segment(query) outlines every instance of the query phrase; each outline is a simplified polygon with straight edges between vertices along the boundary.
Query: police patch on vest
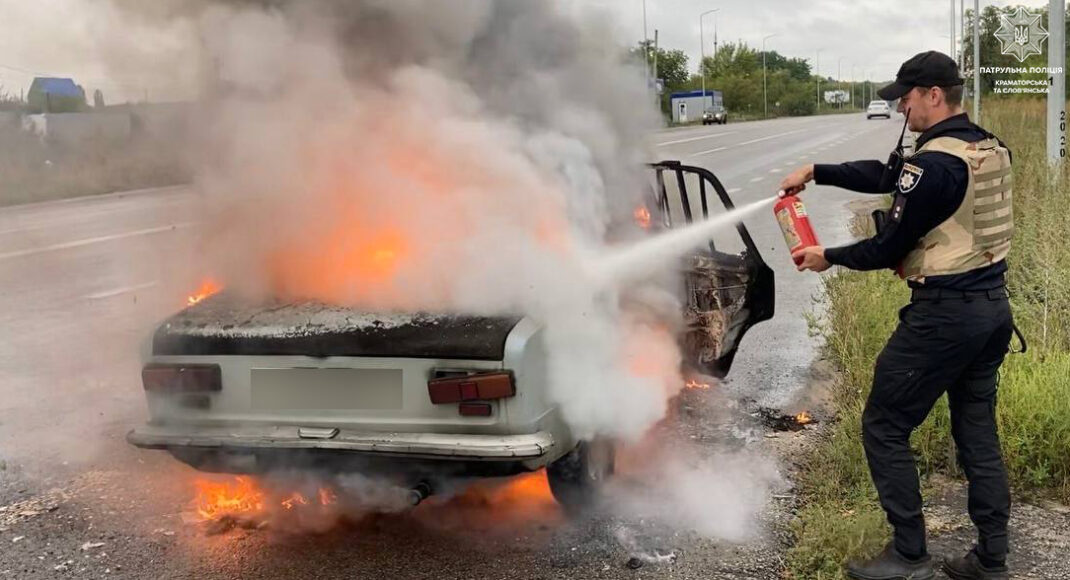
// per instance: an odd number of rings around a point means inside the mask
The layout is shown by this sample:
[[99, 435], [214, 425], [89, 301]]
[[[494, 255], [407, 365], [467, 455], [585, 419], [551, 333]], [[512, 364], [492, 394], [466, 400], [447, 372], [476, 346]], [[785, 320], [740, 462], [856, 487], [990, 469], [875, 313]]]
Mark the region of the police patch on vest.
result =
[[907, 162], [903, 167], [898, 182], [899, 190], [904, 193], [908, 193], [914, 189], [920, 181], [923, 174], [923, 169]]

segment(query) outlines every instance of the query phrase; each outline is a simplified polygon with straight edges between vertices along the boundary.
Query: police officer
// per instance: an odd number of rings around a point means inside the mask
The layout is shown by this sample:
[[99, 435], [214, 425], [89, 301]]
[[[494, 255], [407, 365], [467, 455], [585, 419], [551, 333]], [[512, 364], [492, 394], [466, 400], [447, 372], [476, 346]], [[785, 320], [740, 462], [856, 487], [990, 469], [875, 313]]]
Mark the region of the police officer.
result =
[[978, 532], [977, 544], [964, 556], [944, 561], [944, 570], [954, 579], [1007, 578], [1006, 558], [1010, 495], [998, 438], [995, 417], [997, 373], [1011, 342], [1013, 327], [1004, 278], [1012, 233], [1010, 152], [995, 136], [971, 122], [962, 110], [963, 83], [954, 60], [933, 50], [915, 56], [900, 67], [895, 82], [877, 92], [883, 100], [899, 100], [898, 109], [912, 131], [919, 132], [914, 155], [902, 158], [902, 144], [887, 164], [874, 160], [802, 167], [783, 179], [781, 189], [796, 194], [811, 180], [860, 192], [895, 193], [891, 209], [878, 220], [879, 231], [874, 237], [838, 248], [809, 247], [798, 252], [801, 270], [824, 271], [834, 264], [856, 270], [895, 269], [912, 290], [911, 302], [899, 311], [900, 322], [876, 361], [872, 388], [863, 415], [863, 441], [869, 468], [882, 506], [894, 531], [894, 539], [875, 559], [847, 564], [849, 577], [870, 580], [934, 577], [934, 565], [927, 551], [918, 475], [908, 439], [944, 392], [948, 392], [953, 435], [969, 485], [968, 510]]

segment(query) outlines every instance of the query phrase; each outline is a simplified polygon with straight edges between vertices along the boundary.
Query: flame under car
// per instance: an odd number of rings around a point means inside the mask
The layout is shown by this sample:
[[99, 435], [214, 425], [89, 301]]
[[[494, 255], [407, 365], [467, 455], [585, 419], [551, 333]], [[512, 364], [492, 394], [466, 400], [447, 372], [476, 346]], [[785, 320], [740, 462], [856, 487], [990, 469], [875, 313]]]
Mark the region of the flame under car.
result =
[[[199, 470], [234, 473], [260, 473], [282, 468], [349, 470], [390, 474], [403, 485], [449, 477], [506, 476], [546, 468], [554, 497], [568, 509], [587, 506], [600, 483], [613, 472], [613, 444], [607, 440], [581, 441], [574, 435], [547, 394], [547, 352], [541, 327], [527, 316], [473, 316], [414, 313], [377, 314], [312, 302], [247, 304], [224, 292], [197, 301], [162, 324], [146, 346], [142, 378], [151, 420], [130, 432], [127, 440], [138, 447], [165, 450]], [[723, 239], [713, 240], [681, 262], [685, 328], [679, 339], [689, 371], [724, 377], [746, 330], [773, 315], [773, 278], [742, 222]], [[733, 206], [721, 183], [705, 169], [665, 162], [654, 165], [653, 189], [638, 227], [649, 230], [670, 229]]]

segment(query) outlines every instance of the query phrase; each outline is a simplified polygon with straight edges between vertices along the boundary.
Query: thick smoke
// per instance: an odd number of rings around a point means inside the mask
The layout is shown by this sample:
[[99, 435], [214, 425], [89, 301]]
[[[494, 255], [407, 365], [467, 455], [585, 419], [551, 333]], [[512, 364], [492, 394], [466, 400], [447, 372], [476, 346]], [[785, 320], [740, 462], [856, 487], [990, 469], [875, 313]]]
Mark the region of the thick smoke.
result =
[[442, 3], [370, 1], [271, 5], [206, 4], [193, 14], [201, 40], [209, 114], [201, 148], [206, 155], [199, 181], [214, 209], [205, 250], [226, 286], [252, 293], [322, 300], [375, 310], [429, 310], [487, 314], [524, 313], [544, 323], [551, 364], [551, 395], [580, 436], [603, 434], [635, 439], [663, 415], [668, 397], [681, 385], [678, 353], [664, 316], [657, 322], [623, 311], [619, 289], [597, 288], [587, 266], [610, 239], [639, 233], [629, 218], [646, 185], [642, 136], [658, 123], [639, 69], [627, 63], [625, 51], [596, 18], [569, 17], [555, 3], [530, 1]]
[[[605, 15], [585, 16], [572, 7], [536, 0], [443, 2], [364, 0], [351, 2], [260, 2], [128, 3], [128, 8], [146, 19], [181, 18], [195, 28], [204, 88], [199, 185], [210, 207], [203, 249], [206, 270], [229, 288], [252, 295], [322, 300], [376, 311], [421, 310], [485, 314], [522, 313], [542, 322], [550, 356], [550, 395], [580, 438], [603, 434], [636, 442], [666, 415], [669, 400], [683, 385], [676, 337], [680, 310], [671, 280], [628, 281], [627, 288], [604, 285], [605, 272], [593, 264], [613, 246], [641, 237], [631, 214], [648, 189], [643, 140], [660, 123], [638, 67], [628, 62], [622, 44], [609, 33]], [[707, 534], [741, 540], [772, 476], [764, 468], [745, 469], [730, 461], [699, 469], [678, 457], [658, 463], [670, 484], [654, 486], [666, 503], [620, 500], [624, 510], [644, 517], [660, 508], [672, 518]], [[642, 266], [670, 266], [648, 256]], [[703, 497], [712, 488], [718, 501]]]

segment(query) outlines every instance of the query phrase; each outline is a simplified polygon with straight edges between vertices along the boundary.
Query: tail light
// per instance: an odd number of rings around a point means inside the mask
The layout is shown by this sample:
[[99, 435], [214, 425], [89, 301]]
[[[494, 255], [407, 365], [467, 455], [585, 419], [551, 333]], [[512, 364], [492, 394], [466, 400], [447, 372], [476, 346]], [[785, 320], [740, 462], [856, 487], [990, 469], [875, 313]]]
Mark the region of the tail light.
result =
[[429, 396], [433, 404], [447, 404], [474, 401], [481, 401], [513, 397], [516, 393], [514, 377], [511, 371], [489, 373], [469, 374], [461, 376], [448, 376], [429, 380], [428, 385]]
[[222, 390], [221, 370], [218, 364], [172, 364], [150, 363], [143, 368], [142, 375], [143, 384], [146, 391], [162, 393], [186, 393], [217, 392]]
[[492, 415], [492, 408], [490, 404], [486, 403], [461, 403], [458, 409], [461, 416], [469, 416], [488, 417]]

